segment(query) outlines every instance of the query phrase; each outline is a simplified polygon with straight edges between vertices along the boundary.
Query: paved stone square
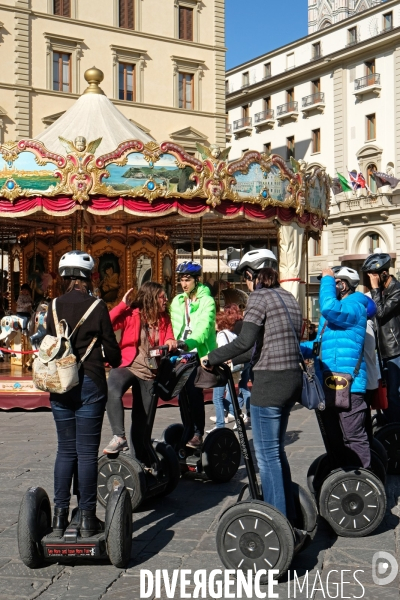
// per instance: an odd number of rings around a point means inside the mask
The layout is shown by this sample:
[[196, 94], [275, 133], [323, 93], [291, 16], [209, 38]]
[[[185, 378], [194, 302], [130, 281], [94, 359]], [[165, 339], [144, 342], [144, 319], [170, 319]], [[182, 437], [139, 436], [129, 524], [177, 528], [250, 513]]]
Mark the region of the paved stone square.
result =
[[[41, 569], [29, 570], [19, 561], [16, 537], [16, 527], [20, 500], [26, 489], [34, 484], [44, 487], [52, 500], [53, 467], [56, 444], [55, 429], [50, 411], [2, 411], [0, 415], [0, 492], [0, 600], [40, 599], [45, 600], [140, 600], [140, 569], [167, 569], [171, 576], [174, 569], [204, 569], [208, 572], [223, 567], [216, 552], [215, 533], [219, 516], [225, 508], [234, 502], [246, 477], [243, 464], [232, 482], [218, 485], [200, 478], [184, 477], [170, 497], [148, 502], [135, 513], [131, 561], [127, 570], [118, 570], [107, 562], [93, 563], [48, 564]], [[276, 588], [280, 598], [315, 598], [357, 598], [393, 600], [399, 598], [399, 578], [387, 586], [374, 585], [372, 578], [372, 555], [379, 550], [389, 551], [399, 559], [398, 498], [400, 494], [400, 481], [398, 477], [388, 477], [388, 510], [383, 523], [370, 537], [357, 539], [337, 538], [323, 521], [319, 522], [317, 535], [311, 544], [293, 561], [289, 575]], [[294, 480], [305, 486], [307, 469], [314, 458], [323, 452], [323, 444], [314, 413], [297, 406], [291, 415], [287, 436], [287, 452]], [[160, 436], [165, 427], [179, 420], [179, 409], [171, 407], [163, 407], [157, 411], [154, 437]], [[108, 422], [105, 417], [102, 444], [106, 444], [111, 437]], [[207, 418], [213, 414], [212, 404], [206, 407]], [[161, 598], [170, 598], [162, 586]], [[268, 587], [262, 587], [262, 591], [268, 595]], [[99, 517], [105, 513], [99, 508]], [[178, 592], [173, 597], [182, 598]], [[187, 588], [189, 594], [194, 588]]]

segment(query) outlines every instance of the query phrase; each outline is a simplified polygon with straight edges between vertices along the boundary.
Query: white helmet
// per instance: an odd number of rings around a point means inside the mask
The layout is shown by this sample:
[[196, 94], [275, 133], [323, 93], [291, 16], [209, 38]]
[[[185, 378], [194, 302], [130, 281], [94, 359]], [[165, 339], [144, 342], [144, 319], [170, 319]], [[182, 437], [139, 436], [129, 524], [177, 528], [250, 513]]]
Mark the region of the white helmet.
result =
[[60, 261], [58, 270], [61, 277], [73, 277], [86, 279], [90, 279], [93, 270], [95, 265], [93, 258], [87, 253], [82, 251], [74, 250], [63, 255]]
[[271, 250], [265, 249], [256, 249], [248, 252], [242, 257], [236, 270], [236, 274], [242, 275], [246, 271], [250, 271], [254, 275], [258, 271], [262, 269], [267, 267], [271, 267], [277, 270], [278, 263], [277, 258]]
[[356, 270], [345, 266], [340, 266], [338, 267], [333, 267], [333, 271], [336, 279], [346, 280], [352, 288], [356, 288], [359, 284], [360, 278]]

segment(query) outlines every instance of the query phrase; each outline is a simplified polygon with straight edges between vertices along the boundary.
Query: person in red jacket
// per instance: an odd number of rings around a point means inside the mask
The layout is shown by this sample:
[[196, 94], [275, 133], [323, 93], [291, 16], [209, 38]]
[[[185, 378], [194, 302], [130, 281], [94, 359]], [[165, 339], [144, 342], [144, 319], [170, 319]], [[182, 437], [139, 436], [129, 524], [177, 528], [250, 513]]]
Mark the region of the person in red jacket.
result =
[[156, 371], [150, 368], [148, 360], [150, 348], [161, 345], [167, 345], [170, 350], [177, 347], [167, 309], [167, 298], [164, 288], [160, 284], [153, 282], [146, 282], [140, 287], [135, 301], [131, 302], [133, 289], [129, 290], [118, 305], [111, 310], [110, 315], [114, 331], [121, 330], [121, 337], [120, 346], [122, 354], [122, 361], [120, 367], [111, 370], [108, 380], [108, 390], [107, 413], [112, 430], [113, 438], [102, 452], [106, 454], [117, 452], [128, 449], [124, 425], [124, 413], [122, 398], [126, 391], [131, 387], [133, 396], [131, 436], [136, 458], [140, 461], [144, 461], [144, 450], [142, 440], [142, 433], [150, 407]]

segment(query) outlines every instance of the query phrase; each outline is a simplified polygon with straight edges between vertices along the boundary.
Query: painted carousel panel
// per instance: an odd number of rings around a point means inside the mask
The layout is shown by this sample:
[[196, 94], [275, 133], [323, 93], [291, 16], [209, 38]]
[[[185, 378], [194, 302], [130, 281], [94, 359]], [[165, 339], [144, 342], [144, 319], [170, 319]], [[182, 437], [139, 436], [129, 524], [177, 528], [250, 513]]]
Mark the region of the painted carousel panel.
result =
[[7, 162], [0, 155], [0, 188], [1, 192], [5, 187], [8, 191], [12, 191], [18, 185], [23, 191], [28, 190], [39, 193], [51, 193], [56, 187], [59, 182], [59, 180], [55, 173], [58, 168], [54, 163], [46, 163], [42, 165], [37, 164], [34, 154], [28, 151], [20, 153], [14, 161]]
[[196, 187], [196, 183], [190, 178], [194, 171], [192, 167], [188, 166], [179, 167], [175, 156], [168, 154], [161, 154], [159, 159], [155, 164], [151, 161], [147, 160], [144, 154], [140, 153], [132, 153], [127, 156], [127, 163], [123, 166], [116, 163], [112, 163], [107, 166], [107, 170], [110, 174], [108, 178], [104, 178], [104, 183], [113, 188], [117, 192], [128, 192], [134, 194], [147, 187], [150, 192], [157, 186], [162, 187], [168, 193], [183, 193]]
[[274, 200], [284, 202], [288, 197], [287, 187], [289, 183], [287, 179], [282, 179], [280, 169], [273, 164], [267, 172], [257, 163], [253, 163], [249, 168], [247, 174], [237, 171], [233, 174], [237, 182], [233, 186], [233, 190], [237, 192], [240, 198], [257, 197], [270, 198]]

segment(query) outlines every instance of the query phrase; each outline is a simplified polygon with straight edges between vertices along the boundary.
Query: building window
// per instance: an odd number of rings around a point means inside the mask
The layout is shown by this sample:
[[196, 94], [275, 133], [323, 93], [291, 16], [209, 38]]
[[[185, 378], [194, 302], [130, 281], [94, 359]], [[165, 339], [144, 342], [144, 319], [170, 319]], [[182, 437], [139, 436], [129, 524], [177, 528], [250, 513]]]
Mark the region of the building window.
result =
[[134, 101], [136, 100], [135, 71], [135, 65], [123, 63], [119, 63], [119, 92], [118, 96], [120, 100]]
[[394, 13], [390, 12], [383, 15], [383, 29], [384, 31], [388, 31], [392, 29], [393, 27], [393, 14]]
[[365, 62], [365, 69], [367, 80], [367, 84], [365, 85], [373, 85], [375, 82], [375, 76], [374, 78], [375, 70], [375, 61], [373, 58], [372, 60]]
[[376, 249], [380, 247], [380, 238], [379, 234], [373, 233], [368, 235], [368, 239], [369, 247], [368, 249], [370, 254], [373, 254], [376, 250]]
[[134, 29], [135, 25], [134, 12], [135, 14], [134, 0], [119, 0], [119, 27], [129, 29]]
[[249, 72], [244, 72], [242, 75], [242, 87], [247, 87], [249, 84]]
[[320, 129], [317, 129], [312, 131], [312, 152], [315, 153], [319, 153], [321, 150], [321, 136]]
[[358, 39], [357, 31], [357, 27], [353, 27], [349, 29], [348, 30], [348, 45], [353, 45], [357, 43]]
[[263, 152], [269, 156], [271, 153], [272, 147], [270, 141], [269, 143], [265, 143], [263, 146]]
[[321, 243], [321, 239], [319, 236], [316, 240], [314, 237], [313, 242], [313, 255], [316, 256], [321, 256], [322, 254]]
[[264, 106], [264, 111], [267, 111], [271, 110], [271, 97], [269, 96], [263, 99]]
[[265, 64], [264, 65], [264, 79], [270, 78], [271, 76], [271, 63], [269, 62]]
[[179, 72], [179, 108], [185, 108], [183, 109], [193, 110], [194, 106], [194, 79], [193, 74]]
[[294, 136], [292, 136], [287, 138], [286, 143], [286, 160], [290, 160], [291, 157], [295, 158], [295, 140]]
[[316, 94], [320, 92], [321, 90], [321, 85], [319, 77], [318, 79], [313, 80], [311, 83], [311, 88], [312, 94]]
[[377, 185], [376, 181], [373, 176], [373, 175], [377, 170], [377, 168], [375, 164], [369, 164], [367, 168], [367, 184], [369, 188], [372, 193], [377, 193]]
[[230, 89], [229, 80], [226, 80], [225, 83], [225, 91], [227, 95], [230, 91]]
[[321, 57], [321, 43], [319, 42], [315, 42], [317, 43], [312, 44], [312, 57], [313, 59], [317, 59]]
[[179, 39], [181, 39], [189, 41], [193, 41], [193, 9], [181, 6], [179, 8]]
[[375, 114], [371, 114], [366, 116], [367, 134], [367, 141], [374, 140], [376, 139], [376, 118]]
[[294, 88], [291, 88], [286, 91], [286, 100], [288, 104], [294, 102]]
[[65, 53], [53, 52], [53, 90], [67, 92], [71, 92], [71, 54]]
[[54, 14], [57, 15], [65, 17], [71, 17], [71, 4], [70, 0], [54, 0], [53, 9]]
[[245, 119], [249, 117], [249, 105], [247, 104], [242, 106], [242, 118]]
[[291, 53], [286, 55], [286, 69], [288, 70], [292, 68], [294, 68], [295, 64], [294, 53]]

